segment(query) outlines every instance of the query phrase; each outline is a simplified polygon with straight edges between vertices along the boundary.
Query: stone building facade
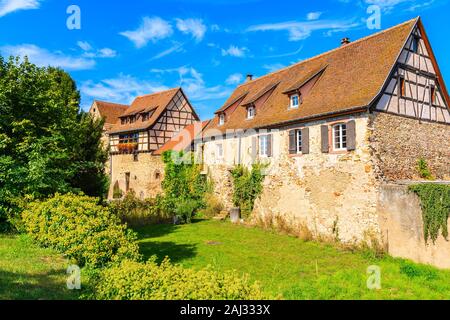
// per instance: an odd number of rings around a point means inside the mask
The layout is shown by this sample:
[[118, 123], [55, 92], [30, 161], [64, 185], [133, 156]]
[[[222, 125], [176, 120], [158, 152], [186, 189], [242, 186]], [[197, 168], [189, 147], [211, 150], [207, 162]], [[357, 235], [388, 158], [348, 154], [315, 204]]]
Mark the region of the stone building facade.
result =
[[416, 168], [418, 159], [426, 160], [434, 176], [443, 180], [450, 180], [450, 119], [448, 94], [421, 20], [415, 19], [372, 36], [362, 39], [255, 80], [251, 80], [238, 87], [207, 127], [202, 141], [197, 141], [197, 152], [201, 154], [209, 175], [214, 182], [216, 194], [228, 208], [232, 207], [232, 180], [230, 172], [238, 163], [249, 167], [254, 162], [267, 163], [263, 192], [257, 201], [251, 219], [273, 223], [284, 222], [295, 228], [307, 228], [314, 236], [337, 239], [345, 243], [378, 242], [385, 243], [386, 223], [380, 212], [380, 194], [386, 183], [409, 179], [420, 179]]

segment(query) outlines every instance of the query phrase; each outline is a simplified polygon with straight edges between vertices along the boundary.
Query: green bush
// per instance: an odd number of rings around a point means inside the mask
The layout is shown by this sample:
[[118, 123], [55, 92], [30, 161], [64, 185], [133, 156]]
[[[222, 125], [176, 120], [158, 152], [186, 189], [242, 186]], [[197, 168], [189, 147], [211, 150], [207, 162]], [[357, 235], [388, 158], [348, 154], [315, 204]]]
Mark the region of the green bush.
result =
[[130, 191], [124, 198], [123, 200], [113, 201], [109, 203], [109, 208], [114, 215], [120, 218], [123, 223], [127, 223], [129, 226], [136, 227], [167, 222], [171, 220], [171, 217], [163, 207], [163, 199], [159, 197], [152, 199], [141, 200], [136, 197], [134, 191]]
[[252, 166], [252, 170], [249, 170], [245, 167], [241, 165], [236, 166], [232, 171], [233, 183], [234, 187], [233, 194], [233, 204], [241, 209], [241, 212], [244, 217], [248, 217], [252, 213], [254, 206], [255, 200], [259, 197], [263, 190], [263, 185], [264, 177], [262, 173], [263, 165], [259, 164], [255, 164]]
[[97, 280], [92, 298], [100, 300], [258, 300], [266, 298], [257, 284], [251, 284], [246, 277], [241, 277], [235, 272], [215, 272], [208, 268], [198, 271], [171, 264], [167, 259], [159, 267], [153, 259], [145, 263], [125, 261], [119, 265], [104, 270]]
[[26, 208], [22, 215], [25, 228], [32, 238], [44, 247], [50, 247], [62, 253], [67, 257], [74, 260], [81, 266], [101, 267], [111, 262], [118, 262], [124, 259], [136, 260], [140, 258], [138, 246], [135, 241], [137, 237], [132, 231], [127, 229], [125, 225], [120, 224], [120, 220], [105, 207], [98, 205], [98, 199], [82, 195], [69, 194], [63, 195], [57, 194], [53, 197], [45, 201], [33, 202]]
[[[162, 154], [165, 165], [165, 172], [164, 179], [162, 183], [162, 187], [164, 192], [164, 199], [162, 205], [162, 209], [168, 214], [175, 216], [180, 214], [176, 211], [183, 210], [185, 215], [189, 215], [189, 211], [195, 202], [194, 212], [205, 207], [205, 194], [211, 188], [205, 176], [201, 174], [201, 166], [195, 163], [193, 153], [173, 152], [169, 151]], [[180, 207], [180, 203], [189, 204], [189, 207], [184, 210]]]
[[405, 275], [409, 278], [411, 279], [416, 278], [423, 278], [427, 280], [434, 280], [438, 278], [439, 277], [438, 273], [436, 269], [430, 266], [423, 265], [419, 265], [408, 261], [401, 261], [400, 264], [400, 273]]
[[422, 158], [417, 161], [417, 169], [419, 174], [421, 178], [428, 180], [433, 180], [435, 179], [430, 170], [427, 161], [423, 158]]
[[184, 200], [180, 201], [177, 205], [176, 211], [176, 215], [180, 222], [183, 223], [189, 224], [191, 222], [196, 210], [199, 208], [199, 204], [196, 200], [188, 199], [189, 200]]
[[199, 214], [203, 217], [208, 218], [212, 218], [219, 215], [221, 212], [225, 210], [225, 207], [215, 195], [211, 193], [207, 193], [205, 196], [205, 208], [200, 211]]

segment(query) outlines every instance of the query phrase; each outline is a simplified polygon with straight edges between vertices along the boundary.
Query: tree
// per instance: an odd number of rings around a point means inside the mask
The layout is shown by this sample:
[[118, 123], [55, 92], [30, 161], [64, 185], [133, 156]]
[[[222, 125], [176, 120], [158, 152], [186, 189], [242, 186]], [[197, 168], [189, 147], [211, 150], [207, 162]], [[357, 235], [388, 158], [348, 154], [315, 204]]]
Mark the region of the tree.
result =
[[0, 224], [5, 217], [19, 210], [17, 203], [26, 195], [37, 199], [46, 197], [57, 192], [62, 193], [84, 191], [87, 195], [100, 196], [107, 190], [107, 179], [104, 173], [104, 165], [107, 155], [100, 142], [103, 124], [80, 111], [80, 95], [72, 78], [63, 70], [51, 67], [41, 68], [29, 62], [27, 58], [12, 57], [7, 61], [0, 57]]

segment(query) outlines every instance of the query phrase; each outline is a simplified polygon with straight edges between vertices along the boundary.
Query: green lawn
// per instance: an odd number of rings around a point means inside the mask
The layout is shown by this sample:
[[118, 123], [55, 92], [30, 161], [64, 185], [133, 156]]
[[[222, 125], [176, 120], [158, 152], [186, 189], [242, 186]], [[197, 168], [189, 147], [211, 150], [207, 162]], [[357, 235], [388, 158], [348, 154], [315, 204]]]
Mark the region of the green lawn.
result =
[[77, 292], [66, 289], [66, 270], [68, 263], [65, 259], [51, 250], [43, 249], [38, 247], [25, 235], [15, 236], [0, 235], [0, 300], [24, 299], [29, 300], [46, 299], [75, 299], [78, 297]]
[[[389, 258], [377, 259], [368, 253], [346, 251], [331, 245], [303, 241], [299, 239], [258, 229], [232, 225], [230, 222], [202, 221], [183, 226], [161, 225], [139, 228], [141, 252], [148, 258], [154, 254], [160, 260], [167, 256], [174, 262], [182, 264], [185, 268], [200, 268], [209, 265], [218, 270], [227, 270], [234, 269], [249, 275], [252, 280], [259, 281], [265, 291], [275, 296], [281, 295], [287, 299], [450, 299], [450, 271], [440, 271], [428, 266], [419, 265], [398, 259]], [[381, 267], [381, 290], [367, 290], [367, 268], [372, 265]]]

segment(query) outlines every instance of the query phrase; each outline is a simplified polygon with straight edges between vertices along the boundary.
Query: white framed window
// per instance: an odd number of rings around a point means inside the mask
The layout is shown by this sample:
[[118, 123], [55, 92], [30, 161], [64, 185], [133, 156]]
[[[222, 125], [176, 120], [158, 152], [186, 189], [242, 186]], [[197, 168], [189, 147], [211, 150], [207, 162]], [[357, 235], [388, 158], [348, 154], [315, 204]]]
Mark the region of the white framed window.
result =
[[221, 144], [216, 144], [216, 157], [219, 158], [223, 158], [224, 155], [223, 150], [223, 145]]
[[300, 103], [300, 96], [297, 94], [290, 96], [290, 108], [293, 109], [297, 109], [299, 107]]
[[225, 114], [220, 114], [219, 117], [219, 125], [221, 126], [225, 124]]
[[255, 107], [251, 106], [247, 108], [247, 119], [253, 119], [255, 116]]
[[268, 135], [263, 135], [259, 136], [259, 155], [262, 157], [268, 157], [269, 155], [269, 144], [268, 139], [269, 139]]
[[333, 145], [334, 152], [335, 151], [342, 151], [347, 149], [347, 125], [345, 124], [337, 124], [332, 127]]
[[301, 154], [302, 152], [302, 130], [297, 130], [296, 133], [296, 150], [297, 154]]

